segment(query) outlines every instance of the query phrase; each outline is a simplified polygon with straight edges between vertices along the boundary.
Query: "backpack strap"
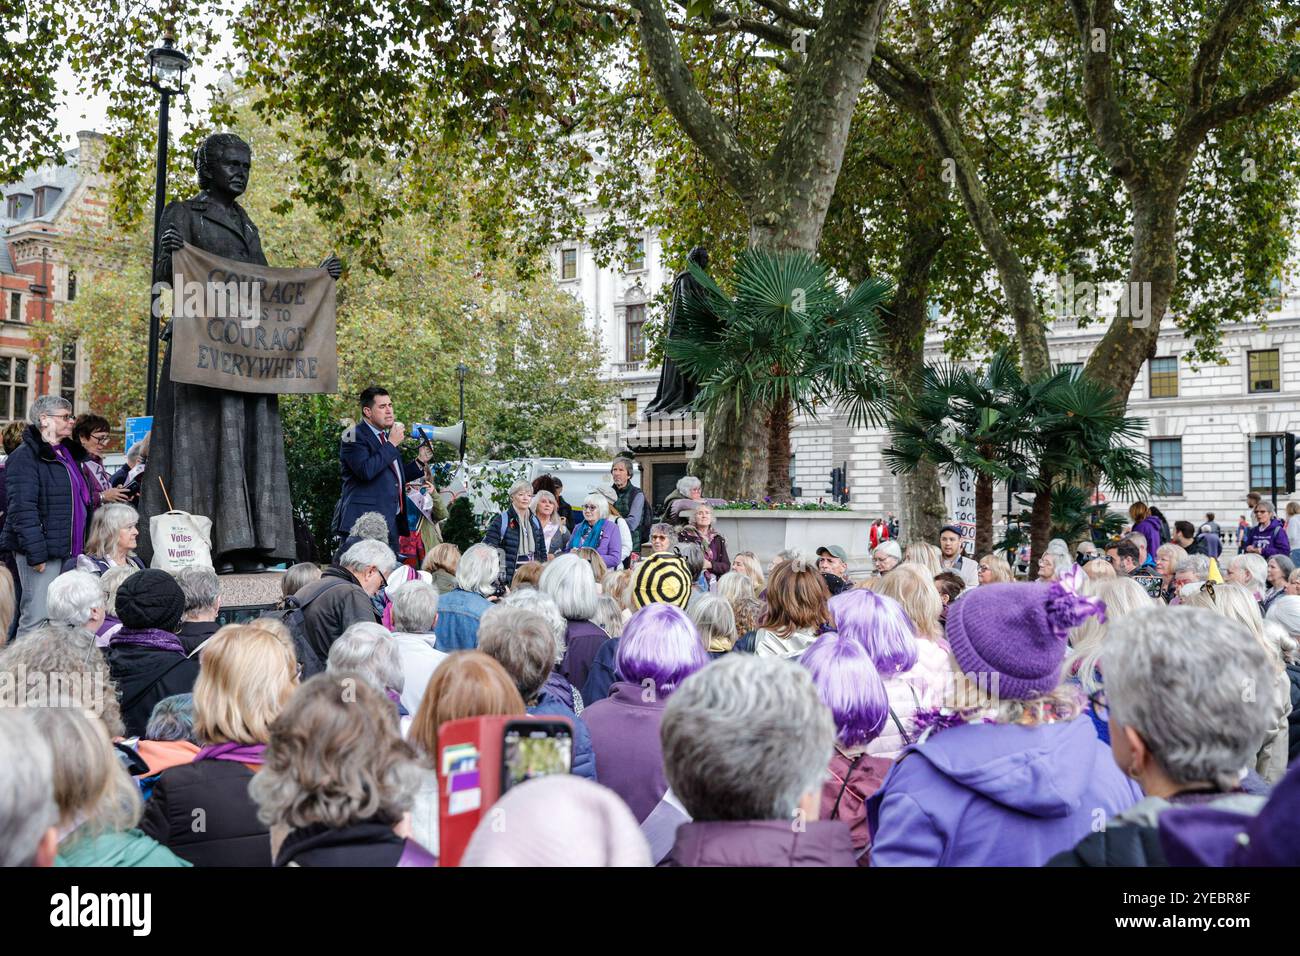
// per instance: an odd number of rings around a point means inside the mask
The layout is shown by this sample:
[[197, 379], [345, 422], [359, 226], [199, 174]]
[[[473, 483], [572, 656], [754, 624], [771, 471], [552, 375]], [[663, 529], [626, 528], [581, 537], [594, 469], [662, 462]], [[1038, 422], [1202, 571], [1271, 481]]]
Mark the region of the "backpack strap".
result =
[[335, 579], [328, 583], [310, 598], [305, 601], [301, 601], [293, 597], [293, 599], [298, 609], [304, 609], [322, 595], [337, 586], [349, 583], [343, 580]]
[[908, 734], [892, 706], [889, 706], [889, 714], [897, 728], [904, 741], [905, 745], [910, 745], [914, 742], [912, 736]]
[[838, 810], [841, 800], [848, 785], [850, 779], [859, 762], [867, 755], [864, 750], [862, 753], [853, 758], [846, 773], [830, 813], [830, 820], [838, 820]]
[[499, 533], [502, 540], [503, 547], [506, 533], [508, 528], [509, 516], [507, 511], [503, 511], [500, 516], [500, 529]]

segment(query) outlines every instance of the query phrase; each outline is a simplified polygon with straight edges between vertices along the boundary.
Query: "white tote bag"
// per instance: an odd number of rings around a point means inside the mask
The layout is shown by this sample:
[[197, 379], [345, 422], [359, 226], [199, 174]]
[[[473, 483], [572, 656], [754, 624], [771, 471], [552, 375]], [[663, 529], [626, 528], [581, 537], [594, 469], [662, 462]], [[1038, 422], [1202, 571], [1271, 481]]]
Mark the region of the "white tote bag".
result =
[[153, 549], [152, 567], [174, 573], [186, 567], [212, 567], [210, 534], [213, 523], [209, 517], [173, 510], [150, 518], [150, 532]]

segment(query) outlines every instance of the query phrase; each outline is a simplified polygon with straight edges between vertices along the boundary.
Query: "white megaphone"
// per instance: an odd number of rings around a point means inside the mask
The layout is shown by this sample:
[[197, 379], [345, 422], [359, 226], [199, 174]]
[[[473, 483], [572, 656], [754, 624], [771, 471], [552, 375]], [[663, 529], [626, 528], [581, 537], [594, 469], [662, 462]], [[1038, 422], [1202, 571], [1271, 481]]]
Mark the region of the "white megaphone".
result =
[[464, 460], [466, 449], [466, 433], [465, 424], [463, 420], [455, 425], [441, 428], [426, 424], [415, 424], [412, 428], [412, 434], [419, 442], [438, 442], [448, 444], [457, 449], [459, 459]]

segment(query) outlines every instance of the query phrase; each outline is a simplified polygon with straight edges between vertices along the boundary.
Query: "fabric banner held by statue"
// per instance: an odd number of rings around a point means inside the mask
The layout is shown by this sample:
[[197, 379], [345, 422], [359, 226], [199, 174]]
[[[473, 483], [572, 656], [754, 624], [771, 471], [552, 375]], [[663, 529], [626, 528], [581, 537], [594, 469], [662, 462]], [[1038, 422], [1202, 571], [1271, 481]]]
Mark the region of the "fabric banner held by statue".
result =
[[186, 244], [173, 254], [173, 336], [171, 346], [171, 376], [174, 381], [240, 392], [294, 394], [337, 392], [338, 364], [336, 337], [335, 283], [323, 268], [285, 269], [234, 261]]

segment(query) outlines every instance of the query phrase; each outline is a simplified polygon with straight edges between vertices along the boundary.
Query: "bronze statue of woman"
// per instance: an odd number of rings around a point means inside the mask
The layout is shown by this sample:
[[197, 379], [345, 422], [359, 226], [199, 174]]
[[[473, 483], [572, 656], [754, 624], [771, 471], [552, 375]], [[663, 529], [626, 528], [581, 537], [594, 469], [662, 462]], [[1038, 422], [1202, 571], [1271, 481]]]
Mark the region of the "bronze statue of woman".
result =
[[[174, 508], [212, 518], [212, 561], [219, 572], [264, 570], [267, 564], [297, 561], [292, 507], [277, 395], [229, 391], [171, 381], [171, 345], [164, 355], [146, 469], [142, 483], [142, 556], [149, 560], [152, 545], [147, 536], [148, 518], [168, 510], [163, 484]], [[229, 133], [209, 136], [196, 151], [195, 166], [200, 192], [190, 199], [169, 203], [163, 214], [153, 281], [172, 283], [172, 254], [185, 243], [235, 261], [267, 265], [256, 226], [236, 200], [246, 189], [251, 166], [251, 148], [240, 137]], [[341, 275], [341, 262], [332, 255], [320, 264], [334, 279]]]
[[[697, 391], [697, 385], [684, 375], [673, 360], [665, 355], [662, 361], [660, 379], [656, 393], [646, 411], [647, 416], [653, 413], [666, 414], [686, 408], [693, 402]], [[677, 276], [672, 284], [667, 339], [673, 339], [678, 320], [687, 298], [701, 293], [701, 285], [687, 269]], [[708, 270], [708, 253], [704, 247], [698, 246], [691, 249], [687, 257], [688, 261], [695, 264], [702, 270]]]

